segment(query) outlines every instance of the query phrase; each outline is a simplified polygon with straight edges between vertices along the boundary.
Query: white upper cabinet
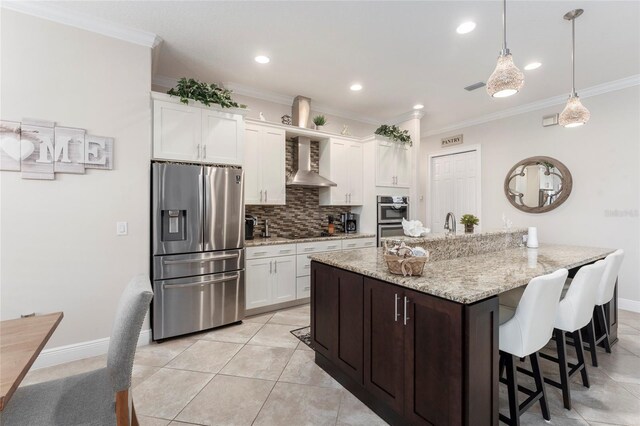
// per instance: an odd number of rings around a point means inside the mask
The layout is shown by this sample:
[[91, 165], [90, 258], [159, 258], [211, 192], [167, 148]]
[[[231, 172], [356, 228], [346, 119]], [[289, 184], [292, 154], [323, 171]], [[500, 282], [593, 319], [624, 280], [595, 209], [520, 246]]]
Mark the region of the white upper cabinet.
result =
[[320, 188], [320, 205], [330, 205], [339, 206], [363, 204], [363, 148], [362, 143], [334, 137], [320, 143], [320, 153], [319, 174], [337, 184], [337, 187]]
[[191, 101], [188, 105], [180, 103], [178, 99], [165, 94], [153, 93], [154, 118], [153, 125], [153, 159], [237, 165], [241, 165], [243, 161], [244, 147], [244, 116], [237, 110], [229, 112], [219, 110], [215, 107], [206, 107]]
[[244, 146], [243, 142], [244, 126], [244, 121], [241, 115], [209, 110], [202, 110], [202, 143], [203, 147], [202, 160], [208, 163], [241, 165], [243, 162]]
[[251, 123], [247, 123], [245, 130], [245, 151], [243, 168], [245, 172], [245, 204], [255, 204], [284, 205], [286, 201], [286, 156], [285, 133], [283, 129]]
[[153, 157], [157, 159], [192, 161], [198, 161], [200, 156], [201, 138], [201, 111], [197, 108], [181, 104], [159, 101], [155, 100], [154, 104], [153, 141]]
[[388, 138], [376, 137], [376, 186], [381, 186], [405, 188], [410, 188], [411, 154], [410, 147], [404, 145], [390, 140]]

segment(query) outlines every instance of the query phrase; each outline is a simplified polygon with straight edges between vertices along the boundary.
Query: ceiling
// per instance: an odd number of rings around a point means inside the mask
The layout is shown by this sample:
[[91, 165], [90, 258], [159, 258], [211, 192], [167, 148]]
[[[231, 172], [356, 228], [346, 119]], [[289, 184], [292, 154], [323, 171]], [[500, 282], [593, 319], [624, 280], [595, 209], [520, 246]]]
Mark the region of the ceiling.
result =
[[[462, 87], [487, 79], [493, 70], [501, 44], [501, 1], [343, 2], [235, 2], [145, 1], [109, 2], [104, 1], [52, 2], [57, 6], [154, 33], [163, 39], [154, 67], [154, 75], [168, 77], [190, 76], [212, 82], [228, 82], [289, 96], [304, 95], [324, 105], [384, 122], [409, 111], [416, 102], [424, 104], [423, 132], [570, 92], [570, 71], [571, 25], [561, 17], [569, 10], [580, 7], [586, 10], [576, 23], [577, 90], [635, 75], [640, 74], [640, 1], [559, 1], [508, 1], [508, 44], [519, 68], [532, 61], [542, 62], [542, 68], [525, 72], [526, 83], [521, 93], [506, 99], [491, 99], [483, 88], [469, 93]], [[477, 22], [476, 30], [466, 35], [457, 34], [455, 28], [466, 19]], [[263, 66], [252, 60], [258, 53], [269, 56], [272, 62]], [[349, 87], [355, 81], [364, 86], [361, 92], [350, 92]]]

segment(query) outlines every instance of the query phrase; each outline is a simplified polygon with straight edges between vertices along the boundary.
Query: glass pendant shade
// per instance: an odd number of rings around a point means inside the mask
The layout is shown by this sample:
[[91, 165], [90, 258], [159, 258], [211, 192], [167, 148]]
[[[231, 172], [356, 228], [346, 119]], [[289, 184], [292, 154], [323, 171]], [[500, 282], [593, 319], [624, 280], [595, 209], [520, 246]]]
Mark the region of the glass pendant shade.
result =
[[489, 78], [486, 87], [488, 94], [493, 97], [507, 97], [518, 93], [524, 85], [524, 75], [515, 65], [512, 56], [509, 52], [508, 54], [502, 54], [499, 58], [495, 69]]
[[568, 128], [581, 126], [589, 120], [590, 116], [589, 110], [583, 106], [577, 94], [572, 94], [569, 98], [565, 107], [559, 116], [559, 124]]

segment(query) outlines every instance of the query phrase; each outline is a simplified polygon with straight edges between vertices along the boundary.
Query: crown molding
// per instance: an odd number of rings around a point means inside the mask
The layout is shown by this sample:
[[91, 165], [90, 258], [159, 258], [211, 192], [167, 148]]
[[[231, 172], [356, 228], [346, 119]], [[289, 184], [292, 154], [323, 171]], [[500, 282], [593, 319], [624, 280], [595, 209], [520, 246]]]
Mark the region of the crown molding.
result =
[[412, 111], [402, 114], [388, 120], [386, 121], [392, 125], [396, 125], [408, 121], [412, 119], [416, 119], [420, 120], [425, 116], [424, 112], [417, 110], [412, 110]]
[[[485, 123], [521, 114], [563, 104], [567, 101], [568, 94], [561, 95], [530, 103], [500, 111], [457, 123], [439, 129], [427, 131], [421, 135], [421, 138], [437, 135], [468, 127]], [[578, 94], [583, 99], [635, 86], [640, 85], [640, 74], [636, 74], [625, 78], [604, 83], [581, 90]]]
[[60, 8], [42, 1], [37, 2], [29, 1], [1, 1], [1, 7], [5, 9], [29, 15], [85, 30], [150, 48], [154, 48], [162, 42], [162, 39], [157, 35], [153, 33], [128, 27], [99, 18], [81, 13]]
[[[291, 106], [295, 97], [275, 93], [236, 83], [230, 82], [223, 83], [224, 87], [238, 94], [283, 105]], [[312, 102], [312, 109], [317, 112], [323, 113], [353, 120], [369, 124], [379, 125], [381, 121], [372, 117], [360, 115], [352, 112], [334, 108], [318, 103]]]

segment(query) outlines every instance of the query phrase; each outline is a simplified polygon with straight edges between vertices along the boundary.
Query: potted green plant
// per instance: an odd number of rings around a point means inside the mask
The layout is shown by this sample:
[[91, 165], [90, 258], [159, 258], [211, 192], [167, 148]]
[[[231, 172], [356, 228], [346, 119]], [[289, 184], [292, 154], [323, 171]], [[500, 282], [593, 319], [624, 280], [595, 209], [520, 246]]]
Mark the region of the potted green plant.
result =
[[326, 117], [323, 115], [318, 115], [313, 118], [313, 122], [316, 130], [321, 130], [322, 127], [327, 124]]
[[465, 233], [469, 234], [474, 233], [474, 226], [479, 224], [479, 218], [474, 215], [470, 214], [465, 214], [460, 218], [460, 223], [464, 225], [465, 227]]
[[407, 145], [412, 146], [412, 140], [408, 130], [401, 130], [398, 126], [394, 125], [387, 125], [383, 124], [374, 132], [375, 134], [387, 137], [394, 141], [403, 145]]
[[246, 108], [246, 105], [239, 104], [234, 101], [231, 96], [232, 92], [219, 86], [214, 83], [208, 84], [192, 78], [188, 79], [184, 77], [179, 79], [175, 88], [170, 89], [167, 93], [172, 96], [180, 97], [180, 101], [185, 104], [188, 104], [190, 100], [198, 101], [207, 106], [215, 103], [223, 108]]

